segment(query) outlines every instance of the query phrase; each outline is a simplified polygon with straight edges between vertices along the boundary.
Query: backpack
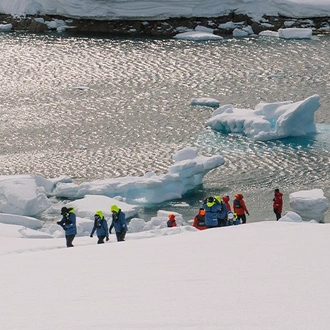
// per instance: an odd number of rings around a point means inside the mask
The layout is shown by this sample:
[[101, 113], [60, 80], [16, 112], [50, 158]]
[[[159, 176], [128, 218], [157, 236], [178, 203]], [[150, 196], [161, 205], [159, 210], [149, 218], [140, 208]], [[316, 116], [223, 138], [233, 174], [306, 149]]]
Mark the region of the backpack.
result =
[[242, 208], [242, 207], [239, 200], [237, 199], [235, 199], [234, 202], [234, 207], [237, 208]]
[[200, 227], [204, 227], [205, 225], [205, 216], [203, 216], [197, 215], [197, 226]]
[[167, 227], [172, 227], [172, 223], [169, 219], [167, 222]]

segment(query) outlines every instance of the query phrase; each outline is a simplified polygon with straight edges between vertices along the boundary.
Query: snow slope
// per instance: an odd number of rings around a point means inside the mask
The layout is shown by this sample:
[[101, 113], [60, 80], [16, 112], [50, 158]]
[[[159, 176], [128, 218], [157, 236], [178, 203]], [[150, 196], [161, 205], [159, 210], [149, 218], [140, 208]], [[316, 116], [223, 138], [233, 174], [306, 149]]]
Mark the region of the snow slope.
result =
[[258, 21], [264, 14], [272, 16], [282, 15], [282, 16], [299, 18], [310, 17], [325, 17], [330, 16], [330, 0], [324, 0], [243, 0], [167, 0], [166, 2], [159, 0], [47, 0], [1, 0], [0, 5], [0, 13], [4, 13], [13, 15], [36, 14], [43, 14], [58, 15], [75, 18], [88, 18], [108, 20], [123, 19], [164, 19], [176, 17], [213, 17], [226, 15], [233, 11], [237, 14], [246, 14]]

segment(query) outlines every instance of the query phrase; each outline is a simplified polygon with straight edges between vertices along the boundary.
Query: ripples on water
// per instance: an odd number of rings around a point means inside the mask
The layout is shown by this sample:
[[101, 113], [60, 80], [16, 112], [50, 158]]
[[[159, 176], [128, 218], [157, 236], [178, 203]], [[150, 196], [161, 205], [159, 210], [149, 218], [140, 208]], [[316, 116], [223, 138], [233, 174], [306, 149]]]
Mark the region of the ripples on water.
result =
[[[172, 163], [171, 156], [177, 150], [188, 145], [199, 146], [205, 155], [223, 154], [227, 164], [207, 175], [203, 190], [185, 199], [190, 204], [191, 212], [195, 212], [201, 198], [210, 193], [228, 193], [243, 192], [257, 217], [274, 216], [269, 211], [273, 188], [278, 185], [286, 194], [299, 189], [323, 188], [326, 194], [329, 186], [328, 166], [329, 162], [328, 131], [330, 98], [329, 65], [330, 36], [316, 37], [312, 40], [285, 40], [272, 38], [226, 39], [220, 42], [199, 42], [152, 39], [127, 39], [78, 36], [18, 34], [0, 34], [1, 55], [0, 86], [0, 174], [36, 173], [46, 177], [69, 175], [78, 182], [130, 175], [142, 175], [149, 171], [164, 173]], [[325, 124], [318, 127], [324, 132], [316, 137], [254, 143], [243, 137], [221, 134], [205, 129], [204, 124], [213, 111], [208, 108], [190, 106], [191, 97], [210, 97], [218, 99], [221, 104], [232, 103], [238, 107], [252, 108], [260, 101], [272, 102], [289, 100], [298, 101], [314, 94], [321, 95], [321, 108], [317, 111], [315, 122]]]

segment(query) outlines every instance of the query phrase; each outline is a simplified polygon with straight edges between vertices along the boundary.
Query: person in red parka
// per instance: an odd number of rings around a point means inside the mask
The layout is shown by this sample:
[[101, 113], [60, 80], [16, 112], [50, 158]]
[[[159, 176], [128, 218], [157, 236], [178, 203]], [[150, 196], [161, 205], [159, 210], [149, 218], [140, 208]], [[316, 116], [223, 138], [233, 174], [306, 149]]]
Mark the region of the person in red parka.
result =
[[275, 189], [274, 191], [273, 206], [273, 210], [276, 216], [276, 220], [278, 221], [281, 217], [282, 210], [283, 204], [283, 194], [278, 190], [280, 189]]
[[224, 195], [223, 197], [222, 195], [222, 200], [225, 204], [227, 208], [227, 211], [230, 212], [231, 212], [231, 207], [229, 201], [230, 199], [228, 195]]
[[246, 214], [249, 215], [247, 208], [243, 199], [244, 198], [242, 194], [237, 194], [235, 195], [235, 199], [233, 202], [233, 209], [234, 213], [236, 213], [238, 222], [239, 221], [242, 220], [242, 223], [245, 224], [246, 222]]
[[198, 229], [201, 230], [207, 229], [206, 225], [205, 224], [205, 215], [206, 213], [204, 209], [200, 207], [199, 212], [194, 218], [193, 226]]
[[167, 227], [176, 227], [177, 225], [175, 218], [175, 215], [173, 214], [169, 214], [168, 216], [169, 220], [167, 222]]

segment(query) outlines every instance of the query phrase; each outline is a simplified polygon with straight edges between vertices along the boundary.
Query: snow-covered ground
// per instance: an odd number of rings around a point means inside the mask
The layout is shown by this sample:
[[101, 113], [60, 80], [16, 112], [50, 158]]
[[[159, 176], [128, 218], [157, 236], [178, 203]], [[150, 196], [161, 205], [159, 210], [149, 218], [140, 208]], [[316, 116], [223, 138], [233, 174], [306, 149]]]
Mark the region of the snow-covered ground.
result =
[[165, 228], [149, 232], [128, 234], [125, 242], [115, 243], [114, 235], [110, 235], [110, 241], [102, 245], [96, 245], [96, 238], [78, 237], [74, 240], [75, 248], [64, 248], [64, 239], [25, 238], [20, 235], [18, 226], [0, 224], [0, 267], [1, 288], [0, 315], [2, 330], [105, 329], [181, 329], [273, 329], [290, 330], [294, 329], [327, 330], [330, 323], [329, 308], [330, 236], [330, 224], [285, 222], [268, 221], [243, 225], [198, 231], [191, 227]]
[[[199, 231], [190, 225], [192, 219], [184, 219], [177, 213], [179, 227], [165, 228], [167, 210], [160, 210], [155, 218], [148, 222], [133, 217], [125, 242], [117, 243], [113, 234], [104, 245], [96, 245], [96, 239], [88, 236], [92, 223], [92, 216], [96, 209], [102, 209], [109, 216], [109, 206], [115, 201], [127, 214], [134, 217], [140, 203], [150, 203], [160, 198], [167, 199], [175, 198], [201, 182], [204, 174], [224, 162], [221, 156], [210, 159], [196, 155], [196, 150], [188, 149], [174, 157], [175, 163], [167, 175], [160, 177], [150, 173], [143, 178], [120, 178], [114, 181], [73, 184], [70, 178], [47, 179], [30, 175], [0, 177], [0, 271], [1, 285], [0, 322], [2, 330], [105, 329], [282, 329], [328, 329], [330, 323], [329, 308], [329, 285], [330, 259], [327, 254], [330, 249], [330, 224], [318, 224], [329, 204], [320, 189], [296, 192], [290, 195], [290, 205], [293, 211], [288, 212], [278, 221], [268, 221]], [[15, 15], [41, 13], [78, 17], [96, 17], [106, 19], [131, 18], [163, 18], [177, 16], [218, 16], [234, 10], [259, 19], [263, 14], [302, 17], [330, 16], [330, 0], [256, 0], [221, 0], [161, 1], [31, 0], [0, 0], [0, 12]], [[41, 214], [48, 220], [58, 217], [62, 203], [54, 197], [80, 197], [68, 204], [76, 207], [78, 219], [78, 234], [74, 241], [75, 248], [66, 249], [62, 229], [55, 224], [42, 221], [34, 217]], [[290, 127], [282, 124], [291, 120], [296, 107], [287, 103], [282, 108], [268, 105], [281, 122], [281, 129]], [[214, 105], [218, 100], [195, 99], [192, 103]], [[229, 122], [233, 123], [239, 109], [233, 109]], [[302, 134], [309, 133], [311, 126], [302, 125]], [[305, 116], [313, 116], [314, 106]], [[114, 191], [120, 191], [122, 196], [117, 196]]]
[[[326, 255], [330, 249], [330, 224], [321, 224], [312, 219], [320, 220], [328, 207], [328, 202], [321, 189], [290, 193], [290, 206], [297, 212], [289, 211], [278, 221], [265, 221], [199, 231], [176, 213], [178, 227], [166, 228], [167, 211], [161, 209], [156, 217], [147, 222], [136, 217], [131, 220], [125, 242], [116, 242], [115, 234], [110, 235], [110, 240], [101, 246], [96, 244], [97, 239], [89, 237], [93, 224], [92, 217], [96, 209], [102, 209], [109, 219], [109, 204], [116, 203], [128, 214], [134, 214], [135, 207], [119, 200], [97, 195], [66, 204], [77, 207], [78, 236], [74, 239], [74, 248], [65, 248], [64, 232], [57, 224], [44, 222], [35, 218], [22, 215], [0, 213], [0, 271], [1, 285], [0, 317], [2, 330], [71, 329], [210, 329], [327, 329], [330, 321], [328, 312], [330, 258]], [[57, 182], [32, 176], [1, 176], [1, 208], [33, 214], [37, 207], [48, 207], [46, 192]]]
[[330, 17], [330, 2], [326, 0], [247, 0], [243, 1], [239, 0], [167, 0], [166, 2], [158, 0], [110, 0], [112, 1], [79, 0], [1, 0], [0, 5], [0, 13], [4, 13], [13, 15], [36, 14], [43, 14], [58, 15], [76, 18], [101, 18], [106, 20], [117, 19], [166, 19], [172, 17], [213, 17], [227, 15], [233, 11], [237, 14], [246, 14], [252, 17], [256, 20], [260, 20], [263, 15], [293, 17], [301, 18], [308, 17]]

